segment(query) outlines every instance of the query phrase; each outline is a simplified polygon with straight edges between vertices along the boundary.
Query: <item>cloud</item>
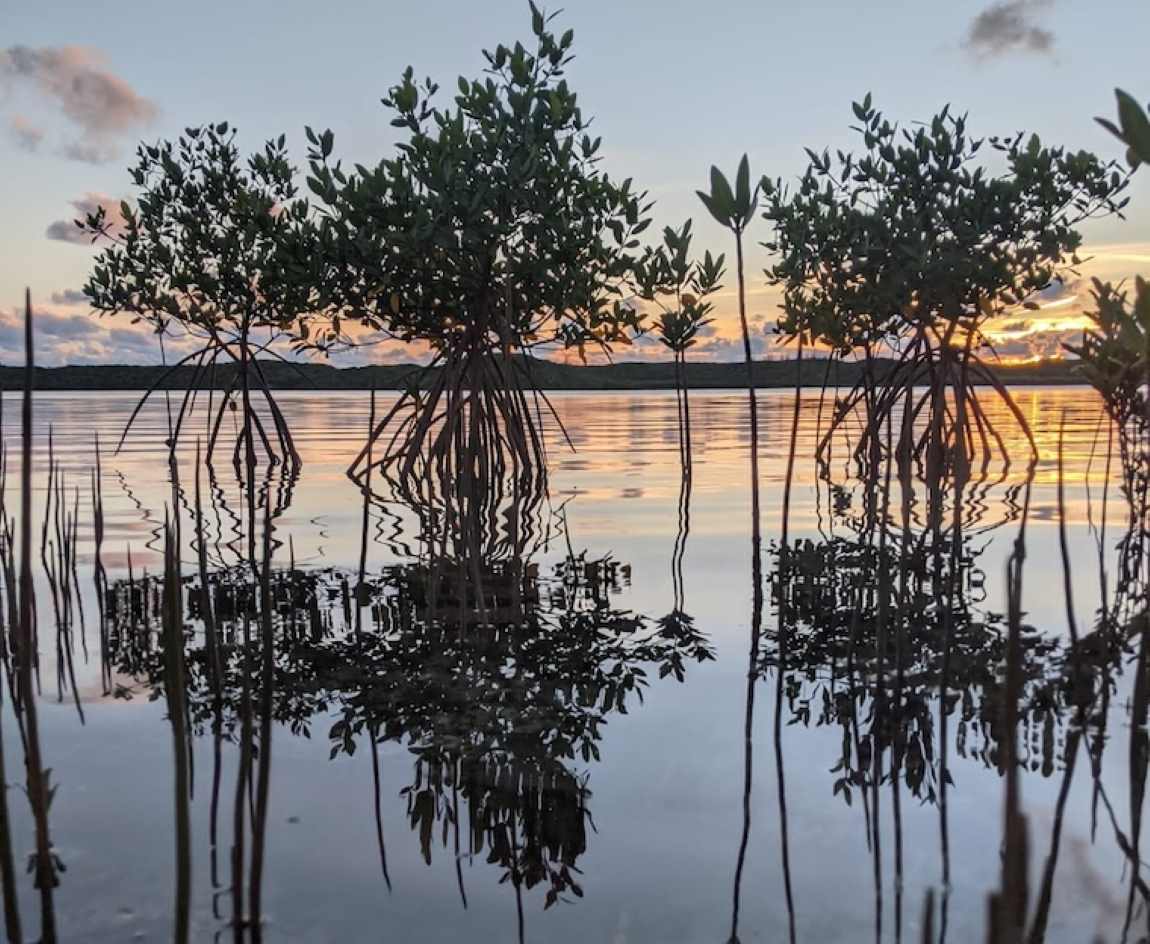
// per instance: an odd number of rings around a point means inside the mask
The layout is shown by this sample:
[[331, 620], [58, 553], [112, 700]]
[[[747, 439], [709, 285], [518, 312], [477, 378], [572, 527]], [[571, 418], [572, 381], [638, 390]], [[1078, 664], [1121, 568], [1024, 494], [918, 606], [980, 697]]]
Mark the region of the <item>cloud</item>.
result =
[[965, 42], [966, 48], [979, 58], [992, 58], [1016, 51], [1046, 54], [1053, 50], [1055, 37], [1052, 31], [1039, 24], [1039, 13], [1052, 5], [1053, 0], [1000, 0], [979, 13], [970, 25]]
[[[742, 338], [716, 336], [702, 341], [691, 350], [690, 357], [703, 360], [724, 361], [740, 361], [744, 359], [744, 350]], [[757, 334], [752, 334], [750, 339], [753, 356], [762, 356], [767, 352], [770, 345], [767, 337]]]
[[88, 244], [90, 238], [70, 220], [56, 220], [49, 224], [45, 234], [48, 239], [79, 244]]
[[10, 136], [19, 148], [26, 151], [33, 152], [37, 150], [44, 137], [44, 131], [31, 123], [31, 121], [21, 114], [13, 114], [9, 120], [9, 130]]
[[65, 305], [84, 305], [88, 303], [89, 299], [82, 291], [73, 289], [66, 289], [52, 293], [51, 300], [54, 304]]
[[[93, 363], [114, 361], [116, 347], [111, 343], [110, 332], [92, 316], [60, 313], [38, 307], [35, 310], [35, 342], [37, 362], [44, 366], [56, 366], [72, 363]], [[24, 326], [22, 309], [0, 309], [0, 360], [9, 364], [22, 362], [24, 357]]]
[[70, 159], [100, 163], [116, 157], [116, 140], [151, 122], [157, 114], [157, 107], [152, 101], [139, 95], [129, 84], [109, 70], [102, 55], [96, 50], [82, 46], [34, 47], [14, 45], [0, 51], [0, 86], [28, 88], [57, 105], [65, 118], [79, 133], [79, 137], [66, 143], [59, 153]]
[[158, 355], [158, 342], [154, 332], [121, 328], [108, 329], [108, 340], [114, 346], [120, 349], [132, 349]]
[[96, 324], [91, 316], [79, 315], [64, 315], [48, 313], [38, 316], [37, 323], [38, 330], [43, 334], [58, 338], [71, 339], [87, 337], [100, 333], [104, 330]]
[[120, 231], [123, 220], [120, 210], [120, 201], [106, 194], [88, 192], [84, 197], [71, 201], [71, 205], [75, 208], [76, 212], [72, 218], [56, 220], [49, 224], [45, 234], [48, 239], [84, 245], [90, 245], [92, 241], [91, 235], [77, 227], [74, 221], [95, 213], [100, 206], [104, 208], [110, 231], [114, 234]]
[[60, 149], [59, 154], [67, 159], [83, 163], [96, 164], [106, 163], [114, 159], [118, 153], [115, 147], [89, 141], [80, 140], [67, 143]]
[[1039, 329], [1027, 334], [994, 342], [993, 349], [995, 355], [1004, 362], [1044, 359], [1061, 359], [1067, 356], [1064, 345], [1068, 343], [1078, 344], [1082, 337], [1082, 329], [1067, 329], [1059, 330]]
[[1076, 299], [1087, 291], [1087, 285], [1083, 279], [1077, 279], [1065, 280], [1061, 278], [1056, 278], [1046, 288], [1034, 293], [1030, 300], [1035, 302], [1045, 307], [1057, 304], [1065, 304]]
[[[160, 348], [153, 330], [145, 324], [132, 325], [128, 318], [101, 318], [94, 315], [63, 312], [35, 305], [35, 345], [37, 363], [42, 366], [113, 364], [161, 364]], [[8, 365], [24, 363], [23, 308], [0, 308], [0, 362]], [[186, 337], [174, 337], [165, 341], [168, 364], [190, 352], [198, 342]]]

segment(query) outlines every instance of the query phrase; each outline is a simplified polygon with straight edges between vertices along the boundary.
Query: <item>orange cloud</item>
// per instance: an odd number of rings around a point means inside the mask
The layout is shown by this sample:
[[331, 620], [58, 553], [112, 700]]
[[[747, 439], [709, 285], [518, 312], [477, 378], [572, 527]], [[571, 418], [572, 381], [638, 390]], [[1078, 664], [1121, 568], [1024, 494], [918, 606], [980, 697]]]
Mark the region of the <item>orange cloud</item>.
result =
[[1098, 245], [1086, 253], [1084, 262], [1077, 268], [1081, 278], [1049, 289], [1036, 299], [1040, 307], [1036, 312], [1019, 307], [988, 325], [987, 334], [1003, 361], [1027, 361], [1064, 357], [1064, 343], [1078, 340], [1089, 321], [1087, 313], [1092, 308], [1091, 279], [1098, 278], [1104, 281], [1121, 282], [1150, 271], [1150, 245], [1142, 243]]

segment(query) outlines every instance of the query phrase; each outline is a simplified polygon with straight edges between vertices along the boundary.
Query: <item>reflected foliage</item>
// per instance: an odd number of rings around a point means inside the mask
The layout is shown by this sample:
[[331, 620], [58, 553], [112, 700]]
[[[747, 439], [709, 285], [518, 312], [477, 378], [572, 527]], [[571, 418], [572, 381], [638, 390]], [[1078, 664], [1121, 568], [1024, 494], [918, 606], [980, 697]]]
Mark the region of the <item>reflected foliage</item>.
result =
[[[330, 729], [331, 755], [354, 754], [364, 739], [406, 745], [414, 765], [405, 794], [410, 822], [428, 864], [436, 841], [459, 843], [458, 828], [466, 827], [466, 846], [455, 855], [486, 856], [516, 888], [544, 885], [547, 905], [570, 893], [581, 896], [576, 861], [586, 849], [590, 824], [588, 774], [577, 765], [600, 760], [600, 741], [609, 718], [639, 703], [653, 676], [683, 679], [689, 664], [714, 658], [708, 642], [688, 619], [650, 620], [614, 605], [613, 599], [629, 580], [629, 567], [612, 560], [571, 555], [545, 573], [534, 563], [485, 564], [478, 584], [471, 568], [438, 560], [390, 566], [357, 586], [354, 577], [339, 571], [280, 571], [269, 580], [275, 637], [273, 717], [303, 736], [324, 716], [336, 716]], [[199, 620], [202, 588], [188, 580], [187, 686], [192, 728], [201, 735], [215, 727], [227, 737], [235, 736], [244, 671], [250, 666], [253, 700], [265, 689], [261, 640], [253, 635], [245, 652], [243, 625], [259, 624], [259, 588], [246, 569], [213, 573], [207, 586], [217, 627], [221, 669], [218, 689]], [[114, 583], [108, 601], [117, 670], [138, 679], [153, 698], [164, 693], [163, 659], [156, 624], [159, 579]], [[370, 614], [357, 632], [352, 610], [359, 605]]]
[[[786, 696], [792, 724], [842, 727], [844, 752], [835, 771], [834, 791], [850, 804], [853, 790], [869, 786], [875, 753], [891, 758], [883, 779], [900, 774], [911, 795], [929, 802], [937, 801], [938, 715], [940, 708], [953, 718], [956, 753], [988, 767], [1001, 768], [1002, 714], [1007, 637], [1004, 614], [988, 608], [984, 590], [986, 577], [979, 565], [980, 549], [966, 542], [956, 560], [948, 540], [942, 551], [922, 544], [906, 554], [847, 538], [798, 542], [790, 551], [788, 572], [773, 571], [776, 604], [783, 599], [792, 624], [786, 657]], [[1072, 647], [1027, 625], [1023, 627], [1022, 699], [1018, 707], [1020, 764], [1049, 777], [1056, 769], [1062, 746], [1065, 713], [1099, 698], [1104, 672], [1115, 667], [1124, 651], [1117, 636], [1101, 630]], [[762, 669], [776, 669], [778, 649], [768, 646]]]

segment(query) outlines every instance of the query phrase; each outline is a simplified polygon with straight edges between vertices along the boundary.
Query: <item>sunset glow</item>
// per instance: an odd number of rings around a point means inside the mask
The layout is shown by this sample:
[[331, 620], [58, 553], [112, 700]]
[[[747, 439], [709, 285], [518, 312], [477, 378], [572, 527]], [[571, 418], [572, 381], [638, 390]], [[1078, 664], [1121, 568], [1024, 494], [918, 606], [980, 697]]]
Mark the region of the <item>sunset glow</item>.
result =
[[[41, 363], [156, 363], [161, 357], [154, 335], [128, 318], [91, 319], [80, 290], [91, 263], [93, 248], [71, 220], [102, 205], [115, 223], [120, 201], [133, 193], [126, 169], [137, 141], [173, 136], [189, 123], [228, 118], [239, 128], [244, 147], [257, 147], [266, 137], [285, 132], [297, 165], [305, 165], [302, 124], [330, 124], [350, 149], [347, 159], [372, 164], [392, 146], [379, 96], [411, 60], [417, 74], [451, 75], [477, 61], [477, 44], [521, 27], [522, 3], [497, 3], [481, 23], [413, 7], [386, 23], [376, 10], [351, 44], [373, 35], [379, 39], [345, 54], [314, 50], [310, 27], [285, 22], [277, 44], [257, 53], [228, 39], [217, 67], [192, 96], [180, 76], [203, 73], [193, 45], [156, 42], [168, 25], [142, 6], [133, 26], [111, 30], [95, 10], [70, 3], [67, 36], [58, 36], [60, 19], [37, 7], [17, 7], [9, 19], [10, 50], [0, 50], [0, 149], [14, 186], [0, 248], [15, 263], [0, 270], [0, 362], [18, 357], [15, 309], [27, 284], [41, 311]], [[695, 361], [733, 361], [742, 358], [732, 266], [733, 248], [694, 196], [713, 162], [726, 167], [746, 149], [754, 173], [792, 182], [807, 162], [803, 146], [852, 148], [850, 103], [868, 83], [891, 116], [926, 116], [949, 100], [988, 133], [1027, 126], [1047, 141], [1118, 158], [1121, 149], [1091, 118], [1109, 109], [1125, 58], [1111, 35], [1103, 45], [1070, 6], [1057, 12], [1075, 43], [1000, 62], [995, 52], [971, 53], [968, 10], [934, 9], [900, 17], [897, 36], [868, 23], [866, 44], [835, 37], [820, 81], [827, 86], [819, 109], [768, 95], [769, 122], [746, 122], [737, 109], [713, 107], [712, 89], [771, 90], [785, 74], [808, 75], [811, 67], [803, 47], [829, 41], [814, 12], [788, 23], [795, 40], [767, 62], [750, 49], [709, 61], [706, 89], [666, 63], [654, 64], [657, 90], [637, 109], [605, 62], [623, 61], [634, 52], [626, 37], [644, 31], [640, 7], [614, 11], [620, 22], [609, 27], [592, 5], [565, 13], [588, 50], [571, 67], [584, 104], [614, 149], [604, 155], [607, 166], [651, 192], [655, 221], [647, 236], [689, 217], [696, 219], [696, 250], [727, 254], [725, 287], [714, 296], [714, 320], [688, 354]], [[1134, 176], [1126, 218], [1086, 227], [1082, 264], [1072, 291], [1001, 319], [987, 332], [1005, 361], [1062, 357], [1062, 345], [1081, 333], [1091, 277], [1117, 281], [1150, 271], [1149, 173]], [[758, 219], [747, 230], [748, 311], [754, 352], [763, 357], [790, 356], [773, 334], [780, 298], [760, 274], [770, 260], [759, 244], [770, 228]], [[683, 10], [664, 24], [671, 47], [689, 55], [701, 30], [720, 28], [710, 14]], [[720, 29], [733, 50], [770, 25], [767, 11], [727, 10]], [[427, 353], [385, 341], [335, 363], [388, 363], [424, 360]], [[668, 352], [649, 337], [614, 351], [616, 359], [663, 360]], [[259, 13], [244, 9], [235, 36], [259, 34]], [[434, 49], [412, 48], [402, 37], [436, 33]], [[900, 56], [888, 60], [863, 51], [898, 46]], [[220, 36], [183, 23], [205, 42], [220, 44]], [[680, 118], [692, 114], [692, 132], [684, 139]], [[929, 79], [907, 85], [907, 67]], [[84, 88], [103, 88], [103, 98], [81, 97]], [[312, 62], [312, 81], [292, 64]], [[173, 337], [166, 353], [176, 356], [185, 348]], [[546, 355], [569, 361], [577, 355], [552, 351]], [[1011, 96], [1000, 92], [1008, 68]], [[914, 41], [919, 32], [935, 37], [925, 44]]]

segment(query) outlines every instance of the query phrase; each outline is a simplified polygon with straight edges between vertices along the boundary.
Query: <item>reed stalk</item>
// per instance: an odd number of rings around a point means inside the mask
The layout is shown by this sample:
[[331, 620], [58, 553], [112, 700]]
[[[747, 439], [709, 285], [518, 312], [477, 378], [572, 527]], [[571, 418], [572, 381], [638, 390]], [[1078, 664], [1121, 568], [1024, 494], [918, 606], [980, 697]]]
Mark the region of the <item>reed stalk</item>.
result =
[[776, 766], [778, 803], [780, 823], [780, 847], [788, 928], [788, 940], [793, 943], [796, 939], [795, 910], [790, 860], [789, 823], [782, 734], [782, 715], [790, 626], [790, 533], [789, 529], [795, 460], [802, 405], [802, 374], [804, 339], [800, 333], [798, 344], [796, 363], [796, 377], [787, 461], [784, 482], [779, 559], [778, 604], [779, 623], [778, 650], [773, 737]]
[[763, 576], [762, 572], [758, 421], [754, 366], [746, 308], [742, 228], [735, 229], [739, 309], [745, 356], [750, 424], [750, 457], [752, 512], [752, 608], [744, 716], [744, 776], [742, 803], [742, 827], [736, 862], [733, 893], [730, 944], [739, 944], [738, 932], [742, 884], [752, 820], [751, 806], [753, 786], [753, 740], [755, 697], [763, 611]]
[[40, 900], [41, 944], [57, 944], [53, 890], [58, 884], [56, 860], [50, 836], [49, 809], [56, 788], [50, 785], [50, 772], [43, 765], [34, 673], [36, 638], [34, 623], [34, 587], [32, 575], [32, 488], [33, 392], [35, 375], [33, 321], [30, 291], [26, 291], [24, 335], [25, 349], [25, 370], [22, 403], [22, 436], [20, 553], [20, 652], [19, 689], [26, 737], [25, 748], [26, 790], [34, 823], [35, 836], [34, 873]]
[[166, 517], [164, 525], [164, 571], [161, 619], [165, 665], [165, 688], [169, 722], [171, 727], [174, 764], [174, 810], [176, 833], [174, 940], [177, 944], [187, 944], [190, 938], [191, 880], [190, 772], [183, 614], [178, 529]]
[[261, 648], [260, 731], [255, 804], [252, 823], [252, 845], [250, 879], [250, 922], [258, 938], [262, 921], [262, 897], [271, 773], [273, 724], [275, 658], [273, 608], [271, 591], [272, 541], [272, 528], [269, 499], [265, 506], [262, 540], [262, 556], [259, 569], [259, 597]]
[[[8, 801], [8, 785], [6, 759], [5, 737], [2, 724], [5, 704], [2, 681], [0, 683], [0, 892], [3, 898], [5, 929], [9, 944], [23, 944], [23, 934], [17, 892], [16, 875], [12, 843], [13, 833]], [[4, 557], [9, 552], [5, 548]]]
[[[990, 898], [988, 905], [988, 941], [992, 944], [1017, 944], [1025, 933], [1028, 902], [1028, 872], [1029, 854], [1026, 817], [1022, 814], [1017, 737], [1022, 690], [1022, 596], [1023, 572], [1026, 556], [1025, 534], [1027, 515], [1025, 509], [1019, 532], [1007, 564], [1007, 640], [1004, 694], [1001, 707], [1002, 745], [1002, 766], [1005, 778], [1002, 869], [1000, 887]], [[1025, 507], [1029, 507], [1029, 495]]]

